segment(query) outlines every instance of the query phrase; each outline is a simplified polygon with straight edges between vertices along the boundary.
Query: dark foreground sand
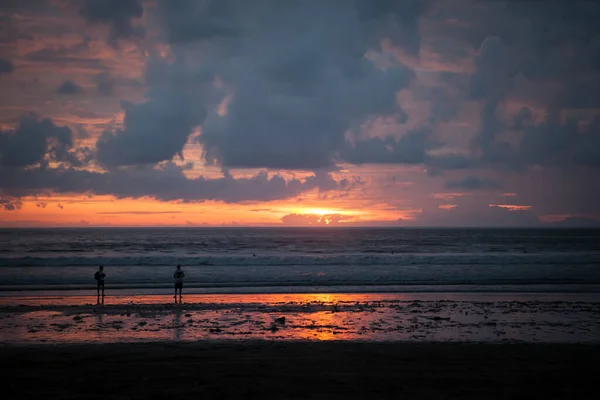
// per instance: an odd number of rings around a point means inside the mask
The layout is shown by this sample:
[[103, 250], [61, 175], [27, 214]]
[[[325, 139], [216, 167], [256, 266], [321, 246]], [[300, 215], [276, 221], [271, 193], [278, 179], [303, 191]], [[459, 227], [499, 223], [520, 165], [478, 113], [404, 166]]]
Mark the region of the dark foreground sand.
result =
[[3, 378], [2, 390], [4, 399], [74, 399], [78, 398], [117, 399], [202, 399], [253, 398], [266, 399], [307, 398], [329, 399], [336, 398], [422, 398], [429, 399], [462, 398], [514, 398], [545, 399], [594, 398], [598, 391], [597, 366], [600, 361], [600, 346], [565, 344], [461, 344], [344, 342], [251, 342], [204, 341], [195, 343], [116, 344], [0, 347], [0, 356]]

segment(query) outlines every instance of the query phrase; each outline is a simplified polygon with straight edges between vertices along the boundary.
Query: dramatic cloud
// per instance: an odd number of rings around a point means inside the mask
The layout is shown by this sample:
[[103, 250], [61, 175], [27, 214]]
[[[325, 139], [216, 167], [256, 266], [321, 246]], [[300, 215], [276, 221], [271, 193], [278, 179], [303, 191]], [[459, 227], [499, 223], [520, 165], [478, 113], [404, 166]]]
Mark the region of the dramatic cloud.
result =
[[358, 141], [353, 146], [348, 144], [340, 153], [341, 159], [354, 164], [379, 163], [416, 164], [425, 162], [427, 158], [427, 150], [436, 146], [429, 140], [427, 128], [418, 130], [411, 131], [397, 139], [391, 137], [383, 138], [374, 138]]
[[463, 154], [449, 153], [430, 156], [427, 157], [426, 163], [429, 168], [428, 173], [433, 176], [438, 175], [445, 170], [462, 170], [479, 168], [483, 166], [482, 160], [477, 157]]
[[58, 93], [68, 95], [76, 95], [82, 93], [82, 88], [72, 81], [70, 80], [64, 80], [57, 90]]
[[99, 161], [108, 167], [139, 164], [150, 164], [172, 159], [177, 154], [181, 155], [181, 151], [193, 127], [198, 121], [194, 120], [190, 112], [188, 103], [180, 94], [173, 90], [159, 99], [151, 100], [141, 104], [133, 104], [129, 102], [123, 101], [122, 106], [125, 112], [124, 129], [120, 129], [113, 133], [105, 132], [99, 139], [96, 145]]
[[[472, 0], [453, 2], [438, 0], [301, 0], [103, 0], [61, 1], [6, 2], [0, 34], [0, 72], [4, 96], [0, 100], [0, 191], [5, 209], [15, 209], [24, 196], [80, 193], [171, 201], [257, 202], [293, 198], [293, 202], [342, 210], [329, 218], [329, 224], [370, 224], [366, 221], [345, 220], [345, 212], [364, 210], [379, 224], [537, 226], [537, 219], [585, 225], [584, 219], [600, 217], [600, 68], [600, 5], [592, 2], [539, 2]], [[302, 225], [323, 224], [322, 215], [287, 215], [282, 222]], [[251, 213], [253, 221], [273, 221], [273, 213]], [[35, 109], [48, 120], [20, 114]], [[84, 22], [102, 27], [82, 30]], [[31, 210], [29, 202], [16, 215]], [[55, 206], [37, 212], [58, 212]], [[276, 208], [258, 204], [255, 209]], [[61, 217], [75, 210], [66, 208]]]
[[14, 70], [14, 66], [10, 60], [4, 58], [0, 58], [0, 76], [4, 74], [8, 74]]
[[526, 128], [521, 142], [519, 155], [523, 163], [528, 163], [532, 165], [556, 166], [560, 167], [581, 166], [596, 168], [600, 168], [600, 117], [596, 117], [589, 126], [583, 128], [575, 118], [569, 118], [562, 124], [555, 120], [550, 120], [537, 125]]
[[[170, 162], [157, 167], [149, 166], [111, 169], [107, 172], [94, 172], [82, 169], [76, 153], [72, 152], [72, 133], [69, 128], [56, 126], [50, 119], [39, 120], [35, 114], [23, 115], [14, 131], [0, 131], [0, 188], [4, 196], [17, 199], [24, 196], [51, 193], [83, 193], [115, 196], [119, 198], [133, 198], [150, 197], [166, 201], [178, 200], [189, 201], [218, 200], [226, 202], [267, 201], [292, 197], [314, 189], [324, 192], [335, 190], [349, 190], [360, 184], [360, 180], [334, 179], [327, 173], [318, 172], [303, 179], [286, 179], [279, 175], [270, 176], [265, 172], [260, 172], [251, 177], [235, 178], [225, 169], [221, 179], [207, 179], [202, 176], [194, 179], [187, 178], [184, 174], [192, 165], [178, 166]], [[12, 200], [3, 202], [5, 209], [15, 209], [19, 203]], [[49, 167], [50, 161], [62, 163], [60, 167]], [[38, 207], [45, 208], [46, 203], [38, 203]], [[106, 149], [99, 145], [99, 154]]]
[[139, 0], [84, 0], [83, 6], [81, 10], [82, 15], [91, 23], [102, 23], [110, 25], [109, 43], [115, 45], [119, 39], [127, 39], [133, 37], [142, 37], [144, 33], [143, 27], [132, 25], [132, 20], [141, 18], [143, 14], [143, 6]]
[[304, 179], [285, 179], [279, 175], [268, 176], [264, 171], [254, 176], [245, 178], [234, 178], [228, 175], [222, 178], [208, 179], [202, 177], [191, 179], [184, 177], [184, 168], [173, 164], [167, 164], [160, 168], [133, 168], [111, 171], [103, 173], [67, 168], [0, 168], [0, 186], [5, 194], [15, 197], [45, 193], [84, 193], [100, 195], [112, 195], [118, 198], [135, 198], [150, 197], [163, 201], [181, 200], [186, 201], [218, 200], [226, 202], [268, 201], [293, 197], [310, 190], [316, 189], [323, 191], [348, 189], [353, 183], [346, 180], [336, 181], [329, 176], [320, 174]]
[[[388, 115], [398, 111], [395, 105], [395, 92], [409, 84], [410, 71], [400, 67], [390, 72], [378, 71], [364, 59], [351, 68], [357, 68], [354, 76], [340, 76], [329, 79], [325, 76], [300, 78], [307, 81], [301, 84], [291, 76], [283, 78], [281, 91], [268, 93], [261, 90], [260, 85], [270, 86], [269, 82], [262, 80], [259, 75], [235, 84], [236, 90], [225, 117], [215, 116], [207, 120], [203, 127], [202, 135], [197, 139], [203, 144], [208, 162], [230, 167], [263, 167], [297, 169], [314, 169], [333, 166], [335, 152], [344, 145], [344, 132], [372, 115]], [[290, 65], [318, 68], [310, 65], [311, 61], [306, 62], [289, 60]], [[336, 70], [337, 66], [323, 66], [323, 72], [330, 68]], [[318, 64], [326, 60], [312, 60]], [[299, 86], [285, 88], [287, 84]], [[279, 71], [286, 74], [293, 71]], [[309, 89], [310, 93], [300, 93]]]
[[[471, 97], [482, 101], [481, 128], [474, 141], [475, 145], [481, 149], [483, 161], [516, 169], [534, 165], [581, 165], [598, 167], [597, 160], [600, 153], [596, 137], [597, 123], [592, 123], [588, 130], [581, 126], [581, 117], [575, 117], [562, 123], [560, 113], [572, 109], [600, 109], [600, 33], [597, 29], [596, 18], [600, 17], [600, 6], [588, 2], [556, 3], [549, 7], [539, 7], [532, 3], [508, 2], [506, 8], [499, 10], [497, 15], [489, 16], [489, 26], [483, 26], [486, 20], [479, 21], [482, 26], [474, 26], [470, 35], [481, 35], [486, 29], [488, 33], [483, 41], [475, 60], [476, 70], [471, 77]], [[548, 116], [543, 122], [535, 122], [530, 108], [524, 107], [514, 114], [511, 122], [500, 116], [507, 102], [516, 100], [545, 108]], [[519, 146], [505, 139], [512, 128], [512, 137], [520, 141]], [[582, 157], [578, 154], [584, 145], [587, 149]]]
[[35, 114], [29, 114], [21, 117], [18, 125], [15, 130], [7, 131], [0, 131], [0, 166], [19, 167], [24, 167], [36, 164], [42, 162], [47, 155], [50, 161], [66, 161], [70, 159], [70, 155], [68, 152], [73, 143], [72, 138], [72, 133], [69, 128], [56, 126], [50, 119], [44, 119], [40, 120]]
[[[371, 116], [403, 113], [396, 103], [396, 91], [407, 87], [414, 78], [413, 71], [396, 62], [383, 70], [365, 56], [368, 50], [379, 48], [380, 40], [390, 34], [412, 51], [418, 48], [418, 18], [426, 9], [416, 4], [399, 6], [386, 2], [374, 8], [366, 2], [276, 1], [244, 2], [225, 0], [201, 2], [159, 1], [160, 14], [164, 16], [168, 36], [176, 51], [176, 61], [170, 65], [149, 66], [148, 81], [152, 88], [148, 102], [139, 106], [139, 114], [154, 127], [163, 125], [162, 121], [181, 120], [166, 136], [163, 129], [144, 131], [145, 140], [154, 148], [161, 144], [170, 150], [160, 154], [148, 154], [151, 150], [142, 150], [137, 154], [124, 154], [112, 163], [120, 165], [148, 160], [166, 159], [179, 151], [194, 125], [202, 125], [202, 133], [197, 140], [204, 146], [204, 156], [207, 162], [225, 167], [261, 167], [295, 169], [314, 169], [333, 166], [335, 155], [345, 142], [345, 132], [358, 126]], [[126, 130], [121, 133], [122, 138], [138, 136], [138, 129]], [[225, 112], [218, 113], [217, 105], [226, 101]], [[209, 86], [218, 77], [222, 84]], [[162, 110], [156, 118], [155, 107]]]
[[413, 56], [419, 53], [421, 40], [419, 26], [419, 18], [427, 12], [433, 5], [435, 1], [429, 0], [409, 0], [405, 1], [385, 0], [378, 1], [364, 0], [354, 0], [361, 21], [369, 21], [375, 30], [375, 37], [385, 37], [390, 39], [397, 45], [401, 47], [407, 52]]

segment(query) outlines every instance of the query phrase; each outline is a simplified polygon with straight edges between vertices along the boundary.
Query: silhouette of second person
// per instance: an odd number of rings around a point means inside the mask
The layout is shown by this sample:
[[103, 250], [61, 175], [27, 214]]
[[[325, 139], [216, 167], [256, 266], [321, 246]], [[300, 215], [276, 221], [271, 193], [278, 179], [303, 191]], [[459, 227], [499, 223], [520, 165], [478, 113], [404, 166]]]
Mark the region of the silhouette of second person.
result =
[[183, 278], [185, 277], [185, 273], [181, 270], [181, 266], [177, 265], [176, 269], [173, 276], [175, 281], [174, 287], [175, 289], [175, 293], [174, 297], [176, 302], [177, 302], [177, 292], [179, 289], [179, 302], [181, 303], [182, 298]]
[[97, 303], [100, 304], [100, 293], [102, 296], [102, 305], [104, 302], [104, 295], [105, 279], [106, 275], [103, 270], [104, 270], [103, 266], [101, 265], [98, 270], [95, 274], [94, 277], [97, 283]]

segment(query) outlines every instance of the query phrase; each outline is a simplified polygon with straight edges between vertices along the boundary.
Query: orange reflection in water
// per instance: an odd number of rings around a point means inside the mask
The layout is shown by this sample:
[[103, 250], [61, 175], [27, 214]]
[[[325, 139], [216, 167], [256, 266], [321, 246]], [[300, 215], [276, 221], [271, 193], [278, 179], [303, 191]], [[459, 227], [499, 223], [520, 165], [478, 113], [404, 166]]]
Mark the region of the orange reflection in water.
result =
[[[344, 338], [344, 328], [341, 324], [341, 314], [337, 313], [334, 309], [330, 311], [323, 311], [313, 312], [305, 316], [310, 320], [310, 324], [306, 325], [305, 329], [293, 332], [296, 339], [300, 339], [333, 340], [339, 340]], [[302, 294], [298, 295], [294, 295], [294, 301], [306, 304], [317, 303], [321, 303], [325, 305], [335, 305], [341, 302], [356, 302], [359, 296], [352, 294]], [[288, 295], [280, 295], [286, 298]], [[286, 302], [282, 298], [282, 302]]]
[[[296, 302], [309, 303], [319, 302], [325, 304], [330, 304], [385, 300], [409, 301], [416, 299], [435, 299], [441, 297], [440, 294], [430, 293], [315, 293], [308, 294], [298, 293], [250, 294], [187, 294], [183, 293], [183, 305], [188, 305], [238, 303], [246, 304], [253, 303], [272, 304]], [[96, 306], [96, 295], [54, 295], [50, 296], [0, 297], [0, 307], [15, 307], [20, 305], [33, 306]], [[113, 295], [107, 290], [104, 307], [119, 305], [134, 305], [169, 304], [173, 302], [172, 294], [144, 295]], [[443, 297], [448, 297], [448, 294], [442, 294]]]
[[338, 320], [335, 315], [331, 312], [319, 312], [317, 313], [312, 313], [309, 317], [313, 320], [313, 324], [318, 328], [308, 328], [310, 329], [306, 334], [306, 338], [311, 339], [313, 338], [319, 340], [330, 340], [341, 339], [340, 335], [334, 333], [337, 326]]
[[[349, 313], [339, 311], [338, 306], [343, 307], [372, 297], [372, 295], [332, 294], [259, 294], [255, 295], [184, 295], [184, 304], [172, 304], [170, 296], [162, 295], [138, 296], [107, 296], [104, 305], [95, 305], [95, 296], [69, 296], [37, 297], [12, 299], [19, 304], [12, 309], [8, 298], [2, 298], [3, 312], [8, 313], [12, 323], [2, 329], [2, 339], [11, 342], [108, 342], [201, 340], [222, 338], [231, 339], [261, 339], [278, 338], [290, 340], [329, 340], [352, 339], [347, 326]], [[286, 316], [286, 323], [276, 324], [276, 318]]]
[[[184, 297], [185, 304], [172, 304], [170, 296], [136, 296], [108, 297], [104, 306], [89, 304], [95, 297], [65, 298], [59, 296], [45, 299], [47, 305], [40, 305], [40, 298], [30, 299], [29, 306], [0, 306], [0, 343], [101, 343], [157, 341], [184, 341], [226, 339], [233, 340], [418, 340], [501, 341], [507, 339], [534, 341], [566, 341], [597, 342], [598, 321], [592, 318], [599, 313], [597, 302], [573, 302], [534, 301], [542, 295], [518, 295], [519, 302], [508, 306], [506, 296], [499, 304], [491, 300], [498, 294], [480, 295], [478, 301], [464, 301], [464, 295], [440, 294], [422, 294], [417, 302], [414, 294], [308, 294], [246, 295], [199, 295]], [[22, 297], [17, 304], [27, 304]], [[581, 295], [572, 300], [581, 300]]]

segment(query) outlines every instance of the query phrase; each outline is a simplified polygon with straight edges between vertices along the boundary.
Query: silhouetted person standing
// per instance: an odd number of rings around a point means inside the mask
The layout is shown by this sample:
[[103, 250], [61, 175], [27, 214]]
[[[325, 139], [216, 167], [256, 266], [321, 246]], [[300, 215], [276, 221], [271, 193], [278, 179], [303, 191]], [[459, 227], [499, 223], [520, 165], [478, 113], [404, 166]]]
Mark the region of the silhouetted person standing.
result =
[[100, 303], [100, 290], [102, 293], [102, 303], [104, 303], [104, 297], [105, 279], [106, 275], [103, 271], [103, 266], [99, 266], [99, 270], [95, 273], [94, 277], [97, 282], [97, 303]]
[[174, 294], [175, 302], [177, 302], [177, 292], [179, 289], [179, 301], [181, 304], [182, 297], [183, 279], [185, 276], [184, 272], [181, 270], [181, 266], [177, 264], [177, 267], [175, 271], [173, 276], [175, 280], [175, 286], [174, 284], [175, 292], [175, 296]]

